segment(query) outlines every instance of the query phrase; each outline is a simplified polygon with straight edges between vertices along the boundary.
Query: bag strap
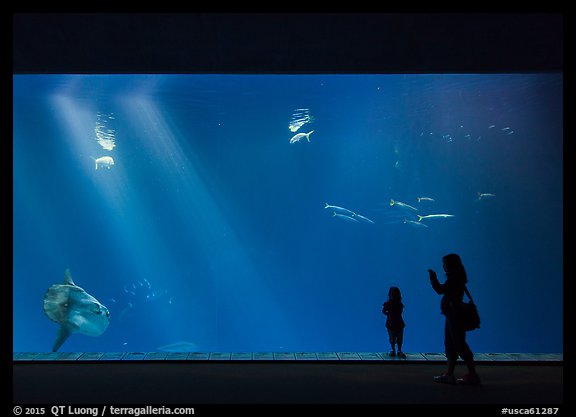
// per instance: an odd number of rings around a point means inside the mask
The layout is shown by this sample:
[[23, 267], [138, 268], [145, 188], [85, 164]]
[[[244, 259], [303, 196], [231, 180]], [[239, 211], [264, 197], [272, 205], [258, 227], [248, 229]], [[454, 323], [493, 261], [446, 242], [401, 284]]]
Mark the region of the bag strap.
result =
[[464, 286], [464, 290], [470, 301], [471, 302], [474, 304], [474, 302], [465, 284]]

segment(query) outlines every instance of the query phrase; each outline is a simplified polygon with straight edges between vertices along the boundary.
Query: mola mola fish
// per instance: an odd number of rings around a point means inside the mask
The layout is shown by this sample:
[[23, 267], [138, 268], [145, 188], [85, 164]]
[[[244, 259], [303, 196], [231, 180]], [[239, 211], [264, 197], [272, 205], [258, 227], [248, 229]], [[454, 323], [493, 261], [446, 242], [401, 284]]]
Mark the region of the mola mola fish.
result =
[[49, 287], [44, 298], [44, 311], [49, 318], [60, 325], [57, 337], [52, 349], [53, 353], [58, 350], [71, 334], [78, 333], [90, 336], [99, 336], [108, 328], [110, 317], [109, 309], [96, 299], [74, 283], [69, 269], [66, 269], [64, 275], [64, 284], [56, 284]]

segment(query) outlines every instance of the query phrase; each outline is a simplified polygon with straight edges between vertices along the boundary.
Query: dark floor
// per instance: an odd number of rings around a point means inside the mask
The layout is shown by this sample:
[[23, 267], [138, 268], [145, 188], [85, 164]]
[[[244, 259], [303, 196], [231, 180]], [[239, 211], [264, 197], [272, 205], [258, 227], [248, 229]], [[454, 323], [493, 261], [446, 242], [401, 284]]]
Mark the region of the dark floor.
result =
[[[444, 363], [411, 362], [405, 363], [313, 362], [152, 362], [139, 362], [69, 363], [13, 363], [13, 404], [234, 404], [487, 404], [543, 406], [563, 404], [563, 363], [478, 363], [478, 372], [483, 380], [480, 386], [453, 386], [434, 383], [431, 378], [445, 369]], [[465, 368], [461, 363], [457, 369], [457, 375], [465, 373]]]

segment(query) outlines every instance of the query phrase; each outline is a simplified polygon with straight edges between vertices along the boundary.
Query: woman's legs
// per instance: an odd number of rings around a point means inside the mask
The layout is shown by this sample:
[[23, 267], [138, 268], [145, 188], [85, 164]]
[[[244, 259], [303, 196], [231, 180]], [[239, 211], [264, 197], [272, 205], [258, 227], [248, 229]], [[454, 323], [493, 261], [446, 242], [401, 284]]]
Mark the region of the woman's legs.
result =
[[460, 356], [467, 366], [468, 370], [471, 375], [475, 375], [476, 374], [474, 361], [472, 352], [466, 340], [466, 332], [462, 328], [452, 323], [450, 325], [450, 331], [456, 352]]
[[463, 359], [468, 369], [468, 375], [462, 378], [458, 378], [457, 382], [469, 384], [478, 384], [480, 381], [476, 371], [472, 352], [465, 338], [466, 337], [466, 333], [458, 323], [448, 318], [447, 317], [445, 331], [445, 337], [448, 341], [449, 348], [446, 349], [446, 355], [448, 359], [448, 369], [447, 373], [451, 375], [453, 374], [457, 358], [459, 356]]
[[[445, 336], [444, 340], [445, 346], [445, 352], [447, 359], [447, 371], [443, 374], [434, 378], [436, 382], [448, 383], [452, 384], [456, 382], [466, 384], [479, 384], [480, 380], [476, 372], [473, 358], [473, 354], [465, 339], [466, 333], [464, 329], [459, 324], [457, 317], [451, 317], [447, 314], [445, 322]], [[465, 377], [454, 379], [454, 372], [458, 356], [460, 356], [466, 364], [469, 372]]]
[[445, 352], [448, 362], [447, 375], [453, 375], [455, 369], [456, 363], [458, 356], [458, 352], [452, 329], [452, 324], [448, 318], [446, 318], [445, 325], [445, 336], [444, 340], [445, 348]]

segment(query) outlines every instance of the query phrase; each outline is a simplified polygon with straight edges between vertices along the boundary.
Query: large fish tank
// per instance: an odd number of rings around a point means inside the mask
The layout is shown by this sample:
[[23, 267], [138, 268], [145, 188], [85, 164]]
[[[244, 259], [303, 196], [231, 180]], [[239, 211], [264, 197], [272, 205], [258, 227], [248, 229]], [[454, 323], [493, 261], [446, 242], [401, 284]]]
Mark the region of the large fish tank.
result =
[[[432, 290], [426, 269], [435, 269], [443, 282], [442, 255], [459, 253], [469, 276], [468, 287], [481, 313], [481, 328], [467, 334], [474, 352], [563, 352], [563, 79], [560, 73], [514, 73], [510, 74], [378, 74], [248, 75], [216, 74], [14, 75], [13, 80], [13, 352], [51, 352], [60, 325], [47, 316], [42, 306], [49, 287], [63, 284], [67, 267], [75, 283], [109, 310], [109, 325], [96, 337], [73, 332], [59, 350], [72, 352], [199, 351], [252, 352], [389, 351], [388, 338], [381, 309], [391, 286], [400, 287], [405, 307], [404, 352], [443, 352], [444, 319], [440, 312], [440, 297]], [[90, 314], [81, 308], [76, 312], [90, 324]]]

